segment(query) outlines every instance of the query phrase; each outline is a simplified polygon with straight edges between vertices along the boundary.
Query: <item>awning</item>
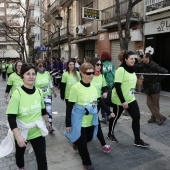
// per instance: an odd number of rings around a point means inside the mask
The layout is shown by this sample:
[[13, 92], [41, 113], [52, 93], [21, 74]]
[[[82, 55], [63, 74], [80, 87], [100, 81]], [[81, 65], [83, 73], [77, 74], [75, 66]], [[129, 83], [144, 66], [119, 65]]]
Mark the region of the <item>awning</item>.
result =
[[91, 36], [93, 37], [88, 37], [76, 40], [72, 41], [71, 44], [75, 44], [80, 42], [89, 41], [93, 41], [97, 40], [97, 36]]
[[14, 49], [10, 49], [8, 50], [0, 51], [0, 56], [1, 60], [3, 58], [20, 58], [20, 54], [15, 50]]

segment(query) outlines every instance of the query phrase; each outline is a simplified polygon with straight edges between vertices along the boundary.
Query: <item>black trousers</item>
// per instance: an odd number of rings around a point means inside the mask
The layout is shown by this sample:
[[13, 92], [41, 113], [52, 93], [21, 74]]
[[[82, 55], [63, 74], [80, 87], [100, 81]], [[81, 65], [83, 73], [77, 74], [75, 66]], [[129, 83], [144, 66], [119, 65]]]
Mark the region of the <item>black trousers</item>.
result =
[[[46, 145], [45, 138], [41, 136], [42, 137], [38, 137], [34, 139], [29, 140], [32, 146], [35, 153], [36, 158], [38, 166], [38, 170], [45, 170], [49, 169], [47, 168], [46, 151]], [[19, 146], [15, 140], [16, 151], [15, 155], [16, 159], [16, 163], [19, 168], [25, 167], [24, 166], [24, 155], [26, 147], [19, 147]]]
[[[128, 104], [129, 108], [127, 110], [130, 115], [132, 119], [132, 129], [135, 137], [135, 141], [139, 141], [140, 139], [140, 113], [138, 104], [136, 100]], [[115, 113], [115, 117], [114, 118], [110, 118], [109, 125], [109, 134], [114, 134], [114, 129], [117, 122], [117, 121], [121, 115], [124, 109], [122, 108], [124, 107], [114, 104], [113, 105], [113, 112]]]
[[6, 72], [2, 72], [2, 77], [5, 81], [6, 79]]
[[[102, 146], [106, 145], [106, 144], [103, 134], [101, 127], [100, 119], [99, 121], [98, 119], [99, 125], [98, 123], [98, 128], [97, 137], [100, 142]], [[97, 106], [98, 108], [98, 113], [101, 107], [99, 105]]]
[[78, 148], [79, 154], [82, 160], [83, 165], [91, 165], [91, 161], [87, 146], [87, 143], [91, 141], [93, 137], [94, 127], [95, 126], [91, 126], [89, 127], [82, 127], [81, 130], [81, 135], [80, 137], [74, 144], [78, 146]]
[[8, 78], [12, 73], [7, 73]]

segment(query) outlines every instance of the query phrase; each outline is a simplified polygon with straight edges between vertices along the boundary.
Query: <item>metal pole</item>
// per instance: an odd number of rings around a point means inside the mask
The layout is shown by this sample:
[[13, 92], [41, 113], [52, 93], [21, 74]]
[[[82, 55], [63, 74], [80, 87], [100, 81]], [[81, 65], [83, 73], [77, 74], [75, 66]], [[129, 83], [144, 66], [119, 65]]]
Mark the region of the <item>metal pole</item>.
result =
[[60, 26], [58, 26], [58, 59], [62, 58], [61, 57], [61, 53], [60, 44]]
[[166, 74], [158, 73], [135, 73], [138, 75], [162, 75], [165, 76], [163, 75], [169, 76], [170, 74]]
[[3, 60], [4, 58], [4, 53], [6, 52], [3, 52]]
[[33, 44], [33, 63], [35, 63], [34, 52], [34, 41]]

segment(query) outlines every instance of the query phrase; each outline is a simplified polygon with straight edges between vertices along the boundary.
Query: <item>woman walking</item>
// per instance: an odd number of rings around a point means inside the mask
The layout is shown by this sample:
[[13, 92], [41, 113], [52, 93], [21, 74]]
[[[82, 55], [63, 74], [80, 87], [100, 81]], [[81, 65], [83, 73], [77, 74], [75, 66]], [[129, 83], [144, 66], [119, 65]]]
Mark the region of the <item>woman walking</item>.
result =
[[[107, 95], [107, 87], [104, 75], [101, 72], [101, 68], [102, 66], [100, 58], [92, 58], [91, 60], [91, 64], [93, 65], [95, 73], [94, 72], [94, 76], [92, 82], [95, 86], [96, 86], [98, 94], [98, 98], [102, 98], [101, 97], [105, 98]], [[102, 146], [104, 152], [109, 153], [113, 148], [109, 145], [107, 145], [105, 140], [103, 134], [101, 127], [100, 121], [99, 120], [98, 131], [97, 136]], [[100, 105], [103, 103], [99, 102], [98, 105], [98, 113], [101, 107], [104, 107], [102, 106]], [[107, 110], [107, 106], [104, 106], [106, 107], [105, 110]], [[109, 112], [110, 115], [110, 110], [106, 111]], [[100, 101], [99, 99], [98, 101]]]
[[5, 102], [7, 103], [9, 92], [10, 94], [11, 97], [12, 95], [12, 94], [15, 90], [23, 85], [23, 81], [20, 76], [21, 66], [22, 68], [22, 63], [21, 61], [17, 61], [15, 65], [15, 72], [10, 75], [8, 79], [6, 88], [4, 98]]
[[136, 100], [134, 95], [136, 84], [137, 79], [136, 75], [134, 71], [135, 56], [132, 51], [123, 51], [125, 52], [121, 52], [121, 57], [122, 63], [118, 69], [117, 70], [115, 75], [114, 88], [112, 91], [112, 96], [113, 110], [115, 114], [115, 118], [110, 118], [109, 125], [108, 139], [113, 142], [117, 143], [118, 141], [114, 135], [114, 129], [116, 124], [124, 109], [128, 109], [127, 110], [130, 115], [132, 119], [132, 128], [134, 135], [135, 139], [134, 141], [134, 145], [140, 147], [147, 147], [150, 145], [146, 143], [140, 138], [140, 113], [137, 101]]
[[[15, 157], [18, 170], [24, 170], [24, 155], [26, 147], [28, 142], [30, 142], [34, 150], [38, 166], [38, 170], [47, 170], [46, 149], [45, 139], [44, 136], [48, 135], [48, 130], [50, 130], [50, 124], [47, 117], [42, 93], [40, 89], [34, 87], [34, 83], [36, 76], [36, 71], [34, 66], [26, 64], [23, 64], [21, 70], [20, 74], [23, 81], [25, 84], [13, 92], [12, 96], [10, 101], [6, 112], [8, 115], [8, 121], [11, 129], [15, 138], [15, 146], [16, 150]], [[44, 122], [45, 119], [45, 124]]]
[[[82, 160], [82, 163], [85, 170], [94, 170], [90, 157], [87, 146], [87, 143], [91, 141], [93, 137], [95, 138], [97, 134], [98, 124], [98, 116], [97, 105], [98, 93], [96, 88], [94, 84], [92, 83], [91, 82], [93, 78], [94, 74], [94, 70], [93, 66], [89, 63], [85, 63], [80, 67], [80, 71], [82, 76], [82, 81], [78, 82], [73, 86], [72, 86], [69, 97], [68, 102], [66, 114], [66, 134], [65, 132], [66, 137], [78, 147], [79, 154]], [[111, 115], [114, 116], [113, 112]]]
[[75, 63], [75, 61], [72, 59], [68, 61], [67, 64], [66, 71], [63, 73], [61, 82], [60, 91], [60, 96], [63, 101], [65, 98], [66, 106], [67, 107], [69, 95], [70, 93], [71, 87], [75, 84], [80, 81], [81, 77], [80, 78], [80, 74], [77, 70], [76, 72]]
[[[37, 70], [37, 74], [35, 82], [35, 86], [41, 89], [43, 93], [43, 97], [46, 108], [46, 110], [48, 114], [49, 121], [51, 125], [52, 128], [52, 98], [51, 89], [54, 95], [55, 98], [57, 95], [53, 86], [51, 79], [51, 77], [48, 71], [45, 71], [44, 65], [44, 61], [42, 60], [37, 60], [36, 65]], [[51, 127], [51, 129], [50, 133], [52, 133], [54, 131]]]

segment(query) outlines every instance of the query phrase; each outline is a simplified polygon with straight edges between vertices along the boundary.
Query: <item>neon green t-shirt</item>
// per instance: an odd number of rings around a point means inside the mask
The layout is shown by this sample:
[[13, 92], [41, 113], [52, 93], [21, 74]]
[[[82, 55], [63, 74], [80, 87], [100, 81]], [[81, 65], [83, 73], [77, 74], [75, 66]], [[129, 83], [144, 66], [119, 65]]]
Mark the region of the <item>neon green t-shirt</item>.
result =
[[49, 83], [51, 79], [49, 72], [45, 71], [45, 72], [41, 74], [42, 73], [37, 72], [36, 81], [35, 82], [35, 86], [41, 89], [43, 93], [43, 97], [45, 97], [51, 94], [51, 92], [50, 88]]
[[101, 89], [102, 91], [102, 87], [105, 87], [106, 85], [106, 81], [103, 75], [101, 74], [98, 76], [94, 76], [92, 81], [95, 86], [96, 86], [98, 93], [98, 97], [101, 97], [102, 93]]
[[7, 67], [5, 63], [2, 63], [2, 72], [6, 72], [6, 67]]
[[[42, 116], [41, 110], [45, 107], [43, 99], [41, 90], [37, 88], [36, 89], [36, 90], [33, 95], [27, 94], [21, 87], [14, 91], [8, 105], [7, 109], [6, 114], [16, 114], [18, 119], [26, 123], [30, 123], [40, 119]], [[39, 128], [37, 127], [33, 127], [35, 128], [30, 129], [28, 133], [27, 140], [33, 139], [37, 137], [42, 136]]]
[[15, 90], [23, 85], [23, 81], [19, 75], [18, 76], [15, 72], [11, 74], [8, 79], [7, 85], [12, 85], [11, 92], [10, 90], [10, 95], [12, 95], [12, 94]]
[[70, 91], [72, 86], [78, 82], [80, 81], [81, 77], [80, 78], [80, 74], [77, 70], [77, 77], [78, 75], [77, 79], [73, 74], [70, 74], [70, 73], [66, 71], [66, 72], [63, 73], [61, 82], [66, 83], [65, 94], [65, 99], [68, 99], [69, 97]]
[[[72, 102], [76, 103], [77, 104], [82, 106], [86, 106], [91, 104], [95, 102], [95, 103], [97, 102], [98, 94], [97, 90], [94, 84], [92, 83], [91, 82], [90, 87], [86, 87], [81, 84], [82, 83], [78, 82], [76, 84], [72, 86], [69, 97], [69, 101]], [[84, 115], [82, 119], [82, 127], [87, 127], [92, 126], [93, 115], [91, 114], [87, 115]]]
[[13, 71], [13, 65], [12, 64], [8, 64], [7, 73], [12, 73]]
[[[134, 92], [135, 90], [137, 78], [135, 73], [130, 73], [126, 71], [123, 67], [119, 67], [116, 72], [115, 77], [115, 82], [114, 80], [115, 84], [117, 82], [121, 83], [121, 89], [126, 102], [129, 103], [130, 103], [135, 100]], [[122, 104], [119, 98], [115, 89], [115, 87], [112, 91], [112, 101], [113, 103], [118, 105], [122, 105]]]

